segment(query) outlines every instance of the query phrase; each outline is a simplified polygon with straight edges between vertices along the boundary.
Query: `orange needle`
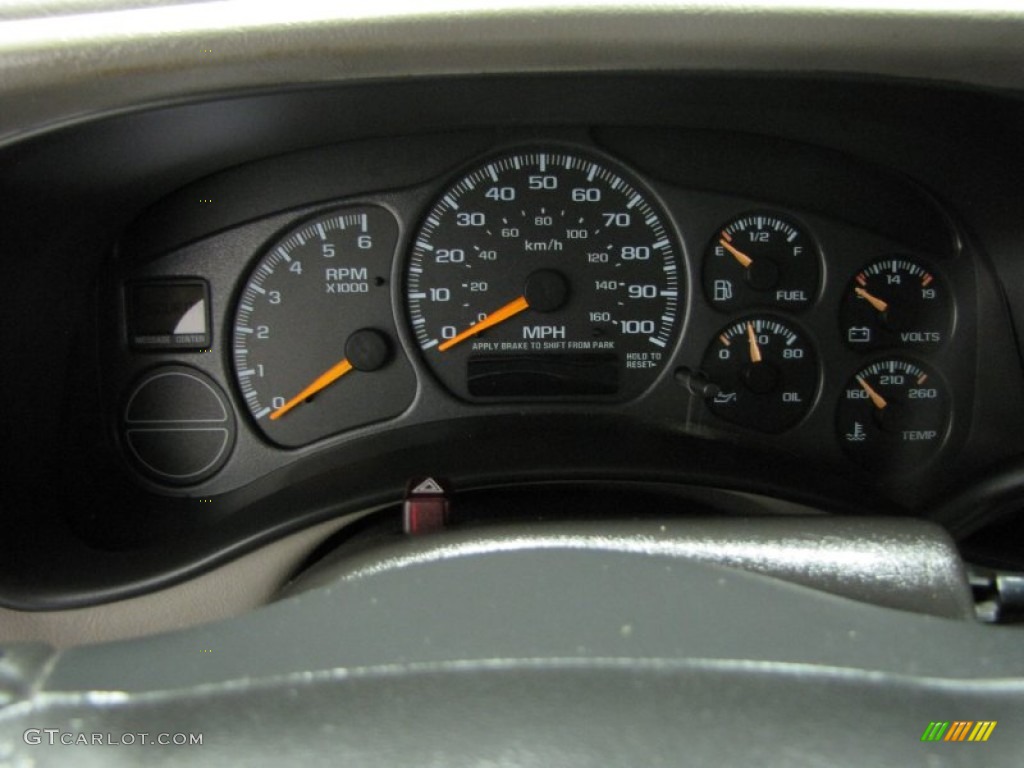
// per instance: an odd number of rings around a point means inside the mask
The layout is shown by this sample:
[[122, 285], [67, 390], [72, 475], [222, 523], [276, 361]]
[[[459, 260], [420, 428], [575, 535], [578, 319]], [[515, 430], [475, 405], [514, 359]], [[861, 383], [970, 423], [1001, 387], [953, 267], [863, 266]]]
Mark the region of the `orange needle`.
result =
[[879, 312], [885, 312], [888, 308], [888, 304], [883, 300], [876, 297], [869, 293], [861, 287], [856, 287], [855, 290], [856, 295], [865, 300], [875, 309]]
[[485, 330], [501, 323], [529, 308], [529, 304], [524, 296], [520, 296], [484, 318], [452, 338], [447, 340], [439, 345], [438, 349], [443, 352], [461, 342], [476, 335]]
[[722, 246], [733, 255], [736, 260], [745, 268], [749, 268], [753, 261], [750, 257], [737, 249], [728, 242], [727, 242], [723, 236], [719, 241]]
[[297, 395], [289, 400], [268, 417], [272, 420], [276, 420], [296, 406], [315, 394], [322, 390], [354, 368], [346, 358], [341, 361], [319, 376], [308, 386]]
[[866, 382], [864, 378], [858, 376], [857, 381], [862, 388], [869, 396], [875, 407], [880, 410], [885, 408], [888, 404], [886, 400]]
[[747, 333], [748, 337], [751, 361], [754, 363], [760, 363], [762, 360], [762, 355], [759, 347], [757, 343], [755, 331], [751, 322], [747, 322]]

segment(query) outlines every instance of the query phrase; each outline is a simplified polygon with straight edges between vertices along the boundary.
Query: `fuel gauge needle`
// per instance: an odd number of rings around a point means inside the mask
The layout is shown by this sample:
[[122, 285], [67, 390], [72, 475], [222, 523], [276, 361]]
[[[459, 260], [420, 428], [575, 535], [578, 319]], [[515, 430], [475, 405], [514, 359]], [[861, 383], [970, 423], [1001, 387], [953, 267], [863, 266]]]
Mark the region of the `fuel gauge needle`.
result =
[[748, 339], [751, 362], [756, 364], [762, 362], [762, 354], [758, 345], [754, 328], [751, 322], [748, 322], [746, 326]]
[[866, 301], [876, 310], [881, 313], [886, 312], [889, 306], [887, 302], [871, 294], [862, 288], [857, 286], [855, 289], [855, 294]]
[[731, 244], [729, 241], [731, 239], [727, 233], [723, 232], [719, 241], [720, 245], [726, 249], [736, 260], [743, 268], [749, 268], [753, 262], [751, 258]]
[[888, 404], [886, 400], [875, 390], [867, 382], [863, 377], [858, 376], [856, 379], [858, 383], [868, 395], [875, 407], [880, 410], [885, 408]]
[[278, 409], [269, 415], [270, 420], [277, 420], [298, 405], [330, 385], [344, 375], [353, 370], [352, 364], [345, 358], [320, 375], [308, 386]]
[[505, 321], [529, 308], [529, 304], [525, 296], [521, 296], [491, 313], [481, 320], [450, 339], [440, 344], [438, 348], [442, 352], [480, 333]]

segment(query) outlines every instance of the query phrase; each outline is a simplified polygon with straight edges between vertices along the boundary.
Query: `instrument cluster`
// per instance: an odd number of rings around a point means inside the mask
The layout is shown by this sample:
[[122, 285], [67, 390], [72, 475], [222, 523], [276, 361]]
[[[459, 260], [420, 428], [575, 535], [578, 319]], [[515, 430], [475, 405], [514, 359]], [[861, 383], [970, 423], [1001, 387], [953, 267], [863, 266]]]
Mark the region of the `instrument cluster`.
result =
[[[968, 424], [973, 381], [963, 364], [970, 360], [974, 267], [959, 249], [913, 248], [913, 221], [902, 239], [850, 221], [771, 200], [686, 187], [685, 173], [646, 168], [586, 142], [532, 140], [471, 157], [452, 172], [412, 188], [377, 190], [248, 221], [119, 273], [116, 428], [125, 456], [146, 483], [171, 493], [202, 487], [237, 487], [257, 474], [342, 442], [397, 425], [486, 414], [614, 411], [663, 428], [839, 464], [894, 489], [928, 469], [939, 455], [956, 456], [956, 427]], [[244, 443], [250, 469], [230, 471], [232, 451]]]

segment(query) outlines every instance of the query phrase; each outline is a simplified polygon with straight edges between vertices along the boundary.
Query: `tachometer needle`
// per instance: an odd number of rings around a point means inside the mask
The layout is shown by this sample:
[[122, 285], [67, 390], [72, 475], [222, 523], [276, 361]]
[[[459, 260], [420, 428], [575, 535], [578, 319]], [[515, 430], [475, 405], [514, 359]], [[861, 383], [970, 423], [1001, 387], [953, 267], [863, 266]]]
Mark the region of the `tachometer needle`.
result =
[[278, 409], [270, 414], [269, 419], [276, 420], [307, 399], [322, 390], [354, 368], [347, 358], [340, 361], [318, 377], [308, 386]]
[[745, 268], [749, 268], [753, 262], [751, 258], [736, 248], [727, 241], [723, 232], [723, 236], [719, 241], [721, 246], [725, 248], [736, 260], [739, 264]]
[[885, 312], [888, 308], [887, 302], [869, 293], [861, 287], [855, 287], [855, 294], [865, 300], [875, 309], [879, 312]]
[[873, 388], [871, 387], [863, 377], [858, 376], [856, 379], [859, 384], [868, 395], [875, 407], [880, 410], [885, 408], [888, 404], [886, 400]]
[[501, 323], [529, 308], [529, 304], [525, 296], [520, 296], [453, 337], [440, 344], [438, 348], [442, 352], [447, 350], [459, 343], [480, 333], [485, 330]]
[[758, 345], [754, 328], [751, 322], [747, 322], [747, 333], [748, 337], [751, 362], [756, 364], [762, 362], [762, 354]]

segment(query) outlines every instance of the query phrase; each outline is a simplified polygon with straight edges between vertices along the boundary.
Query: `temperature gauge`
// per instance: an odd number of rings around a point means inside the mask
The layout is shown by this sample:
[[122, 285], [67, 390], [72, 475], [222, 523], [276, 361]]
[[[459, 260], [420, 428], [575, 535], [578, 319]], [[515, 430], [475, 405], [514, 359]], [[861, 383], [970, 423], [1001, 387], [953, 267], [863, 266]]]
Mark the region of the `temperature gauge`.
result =
[[772, 306], [792, 311], [803, 309], [813, 300], [819, 285], [819, 256], [817, 248], [808, 234], [800, 227], [783, 217], [768, 213], [752, 213], [727, 222], [714, 236], [705, 253], [703, 268], [703, 282], [705, 294], [712, 306], [724, 311], [730, 311], [756, 306]]
[[895, 470], [915, 467], [931, 457], [941, 445], [946, 433], [949, 420], [949, 399], [941, 379], [925, 366], [902, 359], [894, 358], [876, 362], [860, 370], [847, 384], [839, 404], [837, 425], [840, 442], [851, 457], [867, 467]]
[[843, 338], [850, 347], [864, 351], [894, 346], [924, 350], [935, 349], [947, 338], [952, 322], [952, 310], [949, 295], [942, 281], [932, 272], [914, 260], [897, 257], [876, 260], [856, 275], [847, 289], [841, 311], [841, 323]]
[[702, 364], [702, 369], [708, 379], [719, 387], [719, 392], [705, 400], [711, 411], [721, 418], [748, 428], [771, 433], [780, 432], [794, 425], [806, 414], [813, 402], [818, 382], [818, 368], [814, 351], [802, 335], [783, 322], [764, 317], [742, 319], [723, 330], [709, 346]]

